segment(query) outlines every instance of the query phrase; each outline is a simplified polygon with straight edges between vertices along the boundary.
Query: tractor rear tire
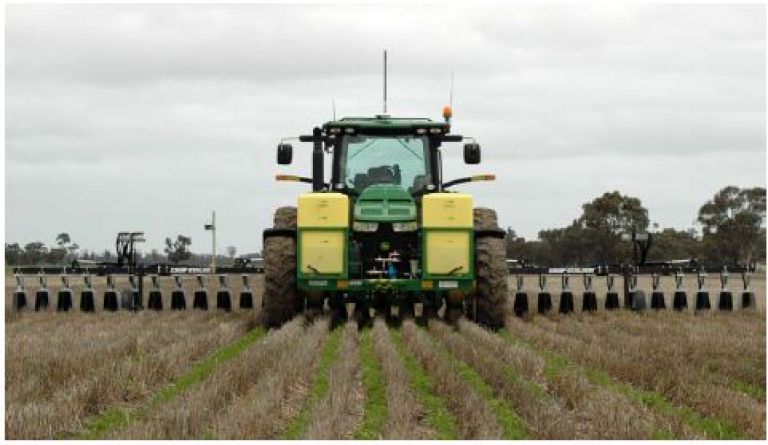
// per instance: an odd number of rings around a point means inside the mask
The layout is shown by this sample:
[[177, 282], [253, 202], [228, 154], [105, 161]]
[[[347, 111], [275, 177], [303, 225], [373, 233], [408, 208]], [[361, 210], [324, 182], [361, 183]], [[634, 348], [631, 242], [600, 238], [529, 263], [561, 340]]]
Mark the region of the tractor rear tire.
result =
[[264, 252], [265, 272], [264, 279], [265, 285], [263, 297], [263, 320], [265, 325], [270, 328], [279, 327], [297, 315], [303, 302], [298, 291], [296, 281], [296, 241], [290, 237], [270, 237], [264, 241]]
[[463, 306], [447, 305], [446, 306], [443, 318], [446, 323], [454, 325], [458, 323], [459, 319], [464, 315], [464, 310]]
[[473, 208], [473, 221], [475, 230], [491, 230], [499, 228], [498, 223], [498, 219], [496, 211], [492, 209], [486, 208]]
[[274, 215], [274, 222], [273, 227], [276, 229], [296, 229], [297, 225], [297, 208], [292, 206], [284, 206], [277, 209]]
[[338, 326], [342, 325], [347, 322], [348, 317], [346, 303], [342, 294], [335, 293], [330, 295], [328, 298], [328, 303], [331, 314], [331, 330], [335, 329]]
[[[476, 239], [475, 249], [476, 294], [474, 304], [477, 312], [472, 311], [476, 322], [489, 328], [496, 330], [504, 327], [505, 321], [508, 314], [508, 293], [505, 239], [493, 237], [481, 237]], [[478, 208], [474, 210], [474, 222], [475, 230], [499, 229], [496, 212], [492, 209]]]

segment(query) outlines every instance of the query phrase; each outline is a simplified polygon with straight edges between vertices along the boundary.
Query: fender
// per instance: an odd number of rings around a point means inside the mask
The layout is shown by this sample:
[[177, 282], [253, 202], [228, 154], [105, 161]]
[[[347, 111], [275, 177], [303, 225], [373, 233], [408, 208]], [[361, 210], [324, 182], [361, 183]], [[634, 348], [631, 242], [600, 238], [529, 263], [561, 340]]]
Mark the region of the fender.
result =
[[478, 230], [474, 230], [474, 235], [476, 240], [479, 238], [485, 238], [487, 237], [501, 239], [505, 239], [506, 235], [505, 231], [501, 229], [482, 229]]
[[268, 228], [263, 231], [263, 243], [267, 238], [278, 237], [289, 237], [295, 240], [297, 231], [296, 229], [284, 229]]

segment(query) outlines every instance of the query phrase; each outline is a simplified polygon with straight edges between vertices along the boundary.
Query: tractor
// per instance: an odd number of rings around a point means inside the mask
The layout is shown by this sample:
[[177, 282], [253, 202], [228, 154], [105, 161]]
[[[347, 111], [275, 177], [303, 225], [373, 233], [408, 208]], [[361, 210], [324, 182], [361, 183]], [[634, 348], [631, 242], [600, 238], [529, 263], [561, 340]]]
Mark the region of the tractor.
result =
[[[372, 310], [392, 321], [414, 316], [420, 323], [437, 317], [443, 305], [442, 317], [452, 322], [463, 316], [494, 329], [503, 327], [507, 308], [507, 277], [504, 231], [499, 228], [495, 210], [474, 207], [471, 194], [449, 191], [455, 186], [469, 182], [495, 180], [495, 175], [479, 175], [444, 181], [441, 151], [444, 143], [463, 142], [464, 163], [477, 165], [481, 160], [480, 146], [474, 139], [450, 133], [451, 107], [444, 107], [442, 122], [424, 118], [398, 118], [387, 115], [335, 119], [313, 129], [312, 134], [291, 138], [312, 145], [312, 177], [278, 174], [277, 181], [295, 181], [310, 184], [313, 191], [299, 195], [297, 205], [278, 208], [274, 215], [274, 226], [263, 231], [265, 278], [262, 317], [268, 327], [278, 327], [301, 312], [310, 316], [330, 309], [333, 326], [348, 318], [347, 303], [354, 303], [353, 315], [359, 324], [370, 323]], [[293, 147], [284, 138], [277, 146], [277, 163], [283, 165], [292, 163]], [[326, 158], [330, 158], [330, 178], [324, 178]]]

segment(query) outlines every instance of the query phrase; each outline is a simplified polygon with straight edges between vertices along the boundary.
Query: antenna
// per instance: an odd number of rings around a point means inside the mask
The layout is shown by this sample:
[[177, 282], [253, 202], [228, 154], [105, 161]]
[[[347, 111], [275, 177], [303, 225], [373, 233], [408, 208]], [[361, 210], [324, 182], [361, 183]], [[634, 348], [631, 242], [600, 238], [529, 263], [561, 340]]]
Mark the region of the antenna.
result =
[[450, 120], [452, 116], [453, 101], [454, 79], [454, 68], [451, 71], [451, 81], [449, 93], [449, 105], [443, 108], [443, 117], [446, 123], [450, 125]]
[[383, 113], [387, 115], [387, 51], [385, 48], [383, 56], [384, 68], [384, 74], [383, 95]]
[[336, 100], [332, 99], [332, 107], [333, 121], [336, 121], [336, 116], [335, 101]]

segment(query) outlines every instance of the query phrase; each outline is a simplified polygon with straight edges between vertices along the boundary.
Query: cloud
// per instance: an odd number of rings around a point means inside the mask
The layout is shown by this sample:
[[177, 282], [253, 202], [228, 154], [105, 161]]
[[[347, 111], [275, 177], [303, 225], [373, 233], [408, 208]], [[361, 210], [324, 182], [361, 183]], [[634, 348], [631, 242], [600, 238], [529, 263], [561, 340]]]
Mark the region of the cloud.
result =
[[309, 172], [309, 146], [296, 143], [295, 166], [276, 167], [274, 147], [280, 138], [305, 133], [330, 118], [332, 100], [339, 115], [371, 115], [381, 111], [381, 49], [390, 49], [389, 102], [392, 114], [437, 117], [448, 97], [451, 70], [455, 70], [454, 131], [476, 137], [482, 143], [484, 165], [464, 166], [458, 143], [445, 148], [446, 177], [490, 171], [499, 174], [498, 183], [468, 185], [479, 204], [497, 207], [504, 223], [531, 238], [541, 229], [565, 225], [579, 214], [581, 204], [613, 188], [642, 198], [654, 220], [665, 226], [690, 227], [699, 206], [725, 184], [765, 185], [766, 108], [765, 5], [722, 6], [718, 5], [504, 5], [333, 6], [263, 5], [9, 5], [6, 20], [6, 238], [12, 241], [52, 240], [59, 231], [68, 231], [81, 246], [102, 250], [119, 230], [146, 230], [150, 247], [160, 247], [165, 236], [192, 235], [194, 250], [206, 250], [208, 234], [201, 229], [212, 208], [217, 209], [222, 245], [236, 245], [241, 253], [261, 248], [260, 230], [269, 224], [275, 207], [292, 203], [303, 186], [273, 183], [274, 172]]

